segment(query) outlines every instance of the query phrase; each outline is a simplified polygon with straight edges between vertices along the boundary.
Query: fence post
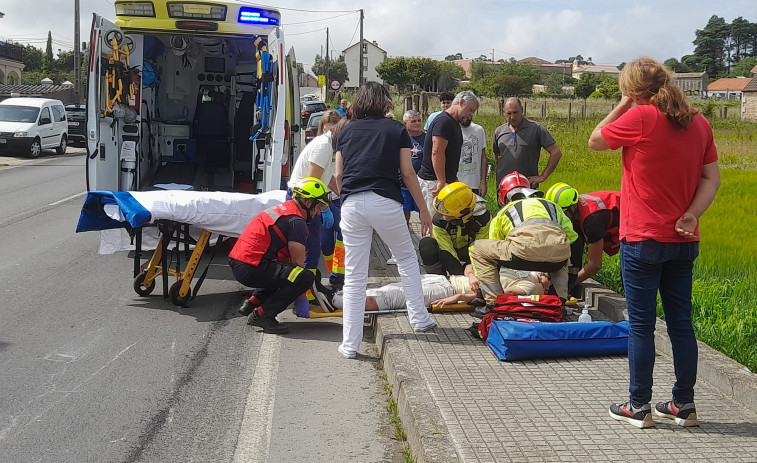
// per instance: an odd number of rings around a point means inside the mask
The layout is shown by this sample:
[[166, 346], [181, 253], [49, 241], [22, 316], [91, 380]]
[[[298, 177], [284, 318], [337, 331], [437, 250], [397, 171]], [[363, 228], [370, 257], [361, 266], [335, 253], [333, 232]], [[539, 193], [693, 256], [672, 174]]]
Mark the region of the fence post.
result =
[[723, 118], [724, 120], [727, 119], [728, 106], [724, 106], [723, 109]]
[[416, 111], [418, 111], [420, 106], [419, 104], [420, 102], [420, 95], [418, 94], [414, 94], [412, 97], [412, 109]]
[[403, 113], [408, 110], [411, 109], [412, 109], [412, 96], [408, 96], [406, 97], [405, 97]]
[[582, 120], [585, 120], [586, 118], [586, 103], [584, 100], [584, 102], [581, 109], [581, 116]]
[[546, 118], [546, 102], [543, 102], [541, 108], [541, 115], [542, 119]]
[[[499, 97], [497, 101], [498, 101], [498, 106], [499, 114], [500, 116], [504, 116], [504, 106], [505, 100], [503, 97]], [[525, 113], [525, 105], [524, 107], [524, 115]]]
[[[526, 117], [527, 113], [527, 101], [524, 101], [523, 104], [523, 116]], [[503, 114], [504, 116], [504, 108], [503, 110], [504, 103], [501, 107], [502, 108], [500, 111], [502, 116]]]
[[420, 99], [420, 107], [419, 111], [421, 114], [422, 120], [426, 120], [429, 114], [428, 111], [428, 93], [424, 92], [422, 92]]
[[569, 102], [568, 105], [568, 120], [569, 122], [572, 120], [571, 115], [572, 117], [572, 102]]

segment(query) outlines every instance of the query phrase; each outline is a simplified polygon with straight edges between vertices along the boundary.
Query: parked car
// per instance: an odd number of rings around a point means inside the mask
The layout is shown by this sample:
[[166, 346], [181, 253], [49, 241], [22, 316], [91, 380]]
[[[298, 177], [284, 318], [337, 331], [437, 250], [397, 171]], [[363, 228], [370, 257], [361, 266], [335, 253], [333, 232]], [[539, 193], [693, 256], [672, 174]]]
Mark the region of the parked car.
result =
[[307, 95], [302, 95], [300, 98], [301, 102], [317, 101], [318, 99], [318, 97], [316, 95], [312, 94], [305, 94]]
[[310, 115], [314, 113], [327, 110], [327, 107], [325, 103], [321, 101], [309, 101], [302, 103], [301, 116], [301, 125], [303, 126], [307, 125]]
[[307, 123], [305, 126], [305, 144], [309, 143], [311, 140], [317, 136], [318, 126], [325, 112], [321, 111], [311, 114]]
[[78, 105], [72, 104], [65, 106], [65, 109], [68, 121], [68, 139], [69, 143], [81, 143], [83, 146], [86, 142], [86, 109], [84, 105]]
[[12, 151], [24, 153], [28, 156], [34, 158], [39, 157], [43, 149], [49, 149], [54, 148], [59, 155], [65, 154], [67, 146], [67, 135], [68, 127], [65, 109], [61, 101], [52, 99], [15, 97], [0, 101], [0, 151]]

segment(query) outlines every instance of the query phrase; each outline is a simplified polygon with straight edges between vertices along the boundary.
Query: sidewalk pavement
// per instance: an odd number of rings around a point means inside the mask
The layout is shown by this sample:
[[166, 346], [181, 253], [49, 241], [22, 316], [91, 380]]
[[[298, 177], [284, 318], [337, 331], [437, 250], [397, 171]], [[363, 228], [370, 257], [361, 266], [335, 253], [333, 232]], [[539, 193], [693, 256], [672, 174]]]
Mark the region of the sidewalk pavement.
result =
[[[609, 404], [624, 401], [628, 398], [628, 361], [626, 356], [609, 356], [505, 362], [499, 362], [485, 343], [473, 338], [466, 330], [476, 320], [467, 313], [437, 313], [432, 315], [439, 326], [430, 333], [414, 333], [404, 314], [377, 316], [375, 322], [376, 340], [416, 462], [531, 462], [682, 461], [757, 462], [757, 375], [700, 342], [700, 374], [696, 388], [696, 403], [701, 426], [684, 429], [671, 421], [655, 417], [656, 428], [642, 430], [608, 416]], [[659, 320], [657, 334], [658, 354], [656, 363], [654, 401], [669, 400], [674, 377], [672, 361], [663, 322]], [[596, 286], [586, 291], [593, 319], [621, 320], [623, 299]], [[398, 277], [396, 266], [384, 265], [390, 253], [381, 240], [375, 236], [371, 259], [371, 277]]]

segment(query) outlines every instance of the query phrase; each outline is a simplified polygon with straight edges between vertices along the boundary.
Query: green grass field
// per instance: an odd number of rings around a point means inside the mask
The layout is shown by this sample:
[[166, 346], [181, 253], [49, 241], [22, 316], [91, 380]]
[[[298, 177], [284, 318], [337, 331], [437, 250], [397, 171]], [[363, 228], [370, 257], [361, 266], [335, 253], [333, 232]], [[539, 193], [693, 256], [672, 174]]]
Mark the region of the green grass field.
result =
[[[701, 235], [700, 256], [696, 262], [693, 300], [695, 327], [698, 338], [746, 366], [753, 372], [757, 372], [757, 212], [757, 124], [733, 121], [729, 119], [712, 122], [720, 160], [722, 184], [716, 199], [701, 220]], [[563, 157], [555, 172], [541, 188], [545, 190], [554, 182], [565, 181], [582, 192], [612, 189], [619, 190], [621, 177], [621, 151], [591, 152], [587, 145], [588, 136], [604, 114], [597, 114], [594, 119], [569, 121], [558, 116], [541, 119], [530, 111], [532, 117], [546, 125], [563, 151]], [[491, 159], [491, 137], [495, 128], [505, 121], [500, 117], [495, 104], [485, 102], [473, 121], [485, 127], [488, 139], [487, 148]], [[603, 268], [596, 278], [609, 287], [622, 293], [618, 257], [605, 257]], [[489, 178], [489, 199], [495, 202], [494, 179]], [[542, 167], [549, 156], [543, 151]], [[605, 113], [611, 109], [607, 103]]]

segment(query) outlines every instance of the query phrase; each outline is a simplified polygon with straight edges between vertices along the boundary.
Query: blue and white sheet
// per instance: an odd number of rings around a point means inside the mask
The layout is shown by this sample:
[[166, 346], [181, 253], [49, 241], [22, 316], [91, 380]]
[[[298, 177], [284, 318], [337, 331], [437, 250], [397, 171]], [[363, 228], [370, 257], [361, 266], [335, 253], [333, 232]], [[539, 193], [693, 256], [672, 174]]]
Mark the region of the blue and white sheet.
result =
[[[187, 224], [217, 234], [233, 237], [238, 237], [253, 217], [267, 208], [283, 203], [286, 195], [285, 190], [277, 190], [255, 195], [239, 193], [170, 190], [159, 191], [142, 192], [104, 191], [92, 191], [88, 193], [83, 205], [76, 232], [111, 230], [140, 227], [161, 220], [169, 220]], [[108, 253], [125, 248], [119, 244], [104, 251], [101, 245], [101, 253]]]

